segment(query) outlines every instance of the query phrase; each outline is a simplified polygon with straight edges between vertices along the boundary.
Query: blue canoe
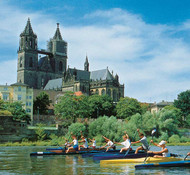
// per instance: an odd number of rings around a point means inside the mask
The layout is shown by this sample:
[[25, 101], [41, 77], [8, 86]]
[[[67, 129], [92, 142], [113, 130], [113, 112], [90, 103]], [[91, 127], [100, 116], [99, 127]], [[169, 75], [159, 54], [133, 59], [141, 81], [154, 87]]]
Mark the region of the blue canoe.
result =
[[188, 161], [181, 161], [167, 162], [153, 163], [149, 164], [145, 164], [135, 165], [135, 168], [138, 169], [150, 168], [165, 167], [190, 167], [190, 160], [186, 160]]

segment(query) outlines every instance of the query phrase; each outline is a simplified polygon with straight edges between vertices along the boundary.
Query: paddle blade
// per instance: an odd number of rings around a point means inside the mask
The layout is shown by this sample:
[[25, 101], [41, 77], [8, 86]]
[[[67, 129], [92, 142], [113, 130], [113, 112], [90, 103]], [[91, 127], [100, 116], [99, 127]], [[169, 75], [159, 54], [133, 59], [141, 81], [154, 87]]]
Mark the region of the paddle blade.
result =
[[156, 131], [156, 129], [153, 129], [151, 133], [152, 137]]

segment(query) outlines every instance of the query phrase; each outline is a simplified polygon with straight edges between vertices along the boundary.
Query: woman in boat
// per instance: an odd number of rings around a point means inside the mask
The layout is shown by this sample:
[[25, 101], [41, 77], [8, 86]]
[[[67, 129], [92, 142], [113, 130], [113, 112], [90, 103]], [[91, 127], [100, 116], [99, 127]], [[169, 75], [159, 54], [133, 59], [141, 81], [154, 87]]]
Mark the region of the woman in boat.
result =
[[88, 143], [87, 139], [83, 136], [82, 131], [80, 132], [81, 134], [81, 138], [82, 140], [78, 142], [81, 143], [85, 143], [83, 145], [79, 145], [79, 150], [78, 148], [79, 152], [81, 148], [83, 148], [87, 149], [88, 147]]
[[153, 140], [149, 141], [155, 145], [155, 146], [160, 147], [161, 147], [161, 151], [148, 151], [148, 153], [158, 154], [162, 154], [162, 156], [160, 155], [156, 155], [153, 157], [170, 157], [171, 156], [168, 149], [167, 149], [166, 145], [166, 141], [162, 140], [159, 144], [153, 142]]
[[139, 135], [139, 136], [141, 139], [140, 140], [135, 142], [131, 142], [131, 144], [140, 143], [142, 143], [142, 146], [138, 147], [135, 152], [135, 154], [137, 154], [139, 150], [144, 150], [146, 153], [149, 149], [149, 145], [147, 141], [147, 139], [142, 132], [141, 134], [138, 128], [137, 131]]
[[124, 151], [128, 151], [131, 147], [130, 148], [131, 144], [128, 134], [125, 132], [125, 135], [123, 137], [124, 142], [118, 143], [119, 142], [114, 142], [115, 144], [119, 144], [124, 146], [125, 147], [121, 148], [120, 153], [122, 153]]
[[106, 144], [106, 145], [101, 147], [100, 149], [105, 148], [107, 146], [108, 146], [106, 150], [106, 153], [111, 147], [114, 151], [116, 148], [116, 147], [114, 143], [109, 139], [104, 136], [102, 136], [107, 143]]
[[71, 147], [71, 145], [68, 140], [69, 139], [66, 139], [63, 135], [63, 137], [65, 141], [64, 145], [65, 149], [65, 150], [69, 147]]
[[78, 141], [76, 136], [74, 135], [72, 135], [73, 141], [70, 143], [74, 145], [70, 147], [69, 146], [67, 151], [66, 149], [66, 153], [72, 152], [75, 151], [75, 152], [78, 151]]
[[91, 147], [94, 149], [96, 148], [96, 142], [95, 138], [91, 139], [89, 137], [89, 139], [92, 143], [93, 144], [88, 146]]

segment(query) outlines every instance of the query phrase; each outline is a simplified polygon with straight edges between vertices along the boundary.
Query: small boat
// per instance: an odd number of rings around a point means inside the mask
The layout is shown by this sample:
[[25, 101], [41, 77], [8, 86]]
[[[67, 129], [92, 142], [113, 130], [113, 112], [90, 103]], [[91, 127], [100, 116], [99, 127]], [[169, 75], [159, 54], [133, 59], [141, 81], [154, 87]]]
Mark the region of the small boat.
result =
[[[73, 152], [65, 153], [65, 150], [60, 151], [59, 147], [56, 151], [56, 149], [52, 149], [51, 151], [47, 152], [34, 152], [30, 153], [30, 156], [38, 156], [53, 155], [70, 155], [81, 154], [96, 153], [105, 153], [105, 151], [105, 149], [81, 149], [81, 150], [76, 152], [74, 149]], [[106, 153], [115, 153], [121, 151], [119, 150], [110, 150], [107, 152]]]
[[190, 160], [185, 160], [187, 161], [182, 161], [166, 162], [157, 163], [145, 164], [135, 165], [135, 168], [138, 169], [150, 168], [165, 167], [190, 167]]
[[[120, 154], [122, 153], [108, 154], [94, 154], [93, 156], [93, 160], [97, 161], [100, 160], [104, 160], [117, 159], [121, 159], [136, 158], [141, 158], [145, 157], [143, 158], [147, 157], [147, 153], [141, 152], [137, 153], [139, 154], [134, 154], [134, 151], [133, 153], [129, 152], [126, 156], [125, 153]], [[153, 157], [155, 154], [151, 153], [148, 153], [148, 157]], [[179, 155], [175, 154], [171, 154], [172, 157], [179, 157]], [[158, 155], [163, 155], [161, 154], [157, 154]]]
[[[121, 164], [125, 163], [123, 164], [128, 163], [143, 163], [145, 159], [145, 158], [133, 158], [128, 159], [120, 159], [106, 160], [102, 160], [99, 162], [103, 165], [104, 164]], [[170, 157], [148, 157], [146, 160], [147, 163], [165, 162], [179, 161], [183, 159], [182, 158]]]

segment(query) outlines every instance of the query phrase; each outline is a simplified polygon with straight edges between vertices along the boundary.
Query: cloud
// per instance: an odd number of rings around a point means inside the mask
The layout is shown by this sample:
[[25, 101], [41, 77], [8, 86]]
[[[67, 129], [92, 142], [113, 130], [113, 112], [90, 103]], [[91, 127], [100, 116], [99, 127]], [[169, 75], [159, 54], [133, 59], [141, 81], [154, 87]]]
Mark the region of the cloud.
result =
[[[186, 21], [179, 26], [157, 25], [146, 24], [139, 14], [133, 14], [121, 9], [116, 8], [105, 11], [98, 10], [82, 17], [83, 24], [77, 25], [70, 23], [63, 27], [63, 19], [59, 19], [62, 36], [68, 43], [68, 53], [69, 57], [68, 62], [71, 67], [76, 67], [83, 70], [86, 52], [89, 58], [91, 70], [103, 69], [108, 66], [111, 71], [114, 70], [114, 74], [118, 73], [121, 83], [125, 83], [125, 95], [136, 98], [141, 101], [145, 101], [149, 102], [165, 100], [172, 100], [176, 97], [178, 93], [190, 87], [189, 78], [190, 53], [189, 43], [185, 38], [190, 25], [190, 21]], [[28, 13], [18, 8], [14, 8], [5, 4], [3, 9], [0, 13], [0, 17], [4, 19], [0, 26], [0, 31], [4, 33], [0, 37], [0, 44], [12, 46], [14, 49], [18, 48], [19, 35], [24, 28], [28, 17], [30, 16], [34, 32], [38, 35], [39, 47], [46, 48], [46, 41], [53, 36], [55, 29], [56, 17], [37, 11]], [[5, 61], [0, 58], [1, 63], [0, 68], [0, 74], [6, 74], [6, 70], [1, 69], [8, 64], [16, 64], [16, 54], [13, 62]], [[1, 78], [1, 82], [5, 83], [6, 79]], [[6, 57], [10, 58], [8, 52]], [[12, 77], [15, 77], [15, 71]]]

